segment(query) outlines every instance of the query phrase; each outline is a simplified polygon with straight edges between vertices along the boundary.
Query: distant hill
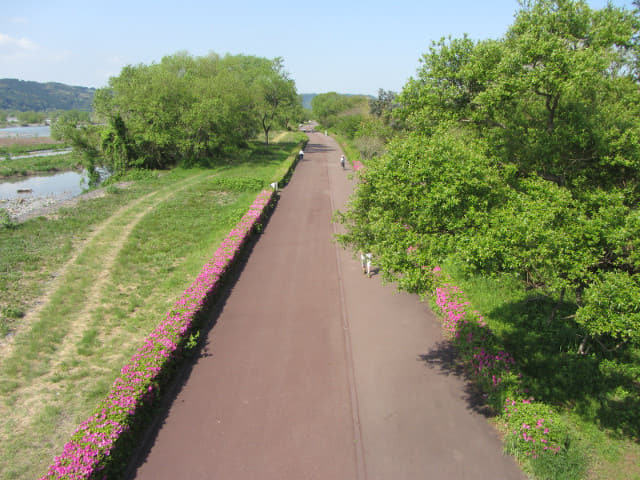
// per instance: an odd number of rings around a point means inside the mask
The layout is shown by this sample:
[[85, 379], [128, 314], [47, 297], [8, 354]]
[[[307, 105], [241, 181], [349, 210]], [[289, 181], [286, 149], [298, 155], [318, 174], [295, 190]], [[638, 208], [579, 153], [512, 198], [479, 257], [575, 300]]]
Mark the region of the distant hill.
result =
[[313, 98], [318, 94], [314, 93], [308, 93], [306, 94], [302, 94], [300, 95], [302, 99], [303, 108], [310, 110], [311, 110], [311, 102]]
[[33, 111], [70, 110], [74, 109], [90, 111], [95, 90], [94, 88], [67, 85], [60, 83], [52, 82], [44, 83], [14, 79], [0, 79], [0, 110]]

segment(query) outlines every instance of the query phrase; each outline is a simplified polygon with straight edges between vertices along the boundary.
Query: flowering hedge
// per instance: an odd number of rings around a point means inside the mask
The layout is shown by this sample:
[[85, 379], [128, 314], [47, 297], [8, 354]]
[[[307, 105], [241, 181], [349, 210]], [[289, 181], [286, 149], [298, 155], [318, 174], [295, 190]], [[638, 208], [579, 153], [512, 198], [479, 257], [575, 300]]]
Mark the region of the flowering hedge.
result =
[[132, 426], [139, 415], [155, 396], [161, 384], [161, 377], [167, 373], [188, 338], [192, 327], [199, 314], [203, 313], [208, 302], [219, 286], [222, 278], [236, 258], [256, 225], [262, 217], [274, 194], [273, 190], [265, 190], [259, 194], [247, 212], [221, 243], [210, 262], [206, 264], [194, 282], [184, 292], [168, 313], [166, 317], [146, 339], [115, 381], [106, 399], [102, 401], [94, 414], [81, 423], [65, 446], [61, 455], [55, 458], [47, 474], [40, 479], [87, 479], [100, 478], [102, 472], [109, 463], [114, 446]]
[[517, 373], [515, 361], [510, 354], [504, 351], [480, 314], [471, 308], [471, 304], [460, 288], [452, 284], [439, 267], [434, 267], [433, 272], [435, 302], [440, 311], [445, 332], [455, 346], [467, 370], [485, 394], [489, 404], [499, 414], [499, 422], [505, 434], [505, 450], [519, 459], [531, 458], [535, 459], [542, 455], [559, 453], [567, 441], [567, 428], [560, 416], [546, 405], [526, 395], [526, 389], [522, 387], [521, 374]]

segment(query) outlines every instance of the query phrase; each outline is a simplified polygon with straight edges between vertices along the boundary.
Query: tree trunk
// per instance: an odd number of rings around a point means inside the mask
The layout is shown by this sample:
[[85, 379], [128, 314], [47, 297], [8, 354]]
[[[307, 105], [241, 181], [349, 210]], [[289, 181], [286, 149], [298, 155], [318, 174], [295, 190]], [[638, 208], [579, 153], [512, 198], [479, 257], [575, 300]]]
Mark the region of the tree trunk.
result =
[[588, 338], [588, 335], [585, 335], [583, 338], [578, 350], [578, 354], [583, 355], [587, 354], [589, 349], [588, 347], [585, 349]]
[[553, 308], [549, 319], [548, 322], [549, 325], [552, 324], [555, 319], [556, 314], [558, 310], [564, 299], [565, 292], [565, 288], [562, 288], [561, 291], [560, 297], [558, 301]]

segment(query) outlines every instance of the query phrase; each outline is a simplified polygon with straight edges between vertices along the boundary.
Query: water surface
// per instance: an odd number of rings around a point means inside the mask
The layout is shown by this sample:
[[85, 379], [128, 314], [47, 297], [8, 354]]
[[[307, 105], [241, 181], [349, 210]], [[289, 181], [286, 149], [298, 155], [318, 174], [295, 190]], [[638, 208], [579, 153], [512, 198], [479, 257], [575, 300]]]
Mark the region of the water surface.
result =
[[39, 125], [37, 126], [18, 126], [14, 127], [0, 128], [0, 138], [5, 137], [50, 137], [50, 126], [46, 125]]
[[[66, 198], [70, 198], [78, 195], [82, 193], [84, 189], [88, 188], [88, 183], [86, 172], [81, 173], [72, 171], [48, 175], [42, 175], [27, 177], [20, 177], [4, 179], [0, 185], [0, 199], [13, 199], [25, 197], [42, 197], [53, 196]], [[32, 190], [28, 193], [18, 193], [18, 190]]]

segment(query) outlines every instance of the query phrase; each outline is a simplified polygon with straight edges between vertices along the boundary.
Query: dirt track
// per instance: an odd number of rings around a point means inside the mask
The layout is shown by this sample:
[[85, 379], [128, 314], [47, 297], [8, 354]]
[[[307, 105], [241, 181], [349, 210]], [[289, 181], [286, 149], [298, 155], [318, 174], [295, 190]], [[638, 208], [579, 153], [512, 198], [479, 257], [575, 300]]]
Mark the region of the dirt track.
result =
[[362, 275], [358, 261], [331, 242], [335, 227], [330, 221], [332, 210], [342, 207], [352, 189], [352, 182], [337, 162], [341, 152], [334, 140], [319, 133], [311, 133], [304, 159], [298, 166], [289, 185], [282, 191], [280, 202], [209, 331], [204, 350], [178, 392], [134, 475], [138, 479], [432, 479], [524, 479], [511, 457], [503, 457], [498, 436], [474, 406], [473, 399], [451, 365], [451, 353], [443, 342], [437, 320], [415, 296], [394, 294], [393, 288]]

